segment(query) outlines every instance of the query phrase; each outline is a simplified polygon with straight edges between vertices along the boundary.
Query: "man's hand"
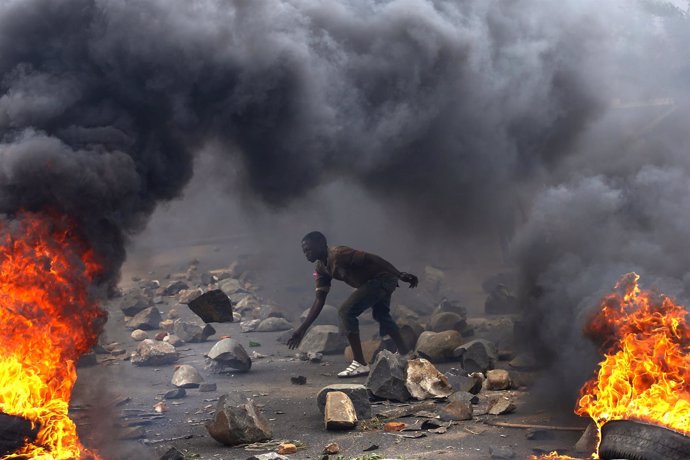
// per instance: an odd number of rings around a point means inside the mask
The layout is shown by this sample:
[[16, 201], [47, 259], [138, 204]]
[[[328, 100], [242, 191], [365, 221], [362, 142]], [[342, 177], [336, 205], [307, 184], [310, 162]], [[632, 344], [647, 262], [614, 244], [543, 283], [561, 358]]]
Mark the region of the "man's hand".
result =
[[409, 273], [403, 272], [401, 272], [399, 278], [402, 281], [408, 283], [410, 288], [414, 288], [417, 286], [418, 282], [418, 278], [414, 275]]
[[291, 338], [288, 340], [287, 345], [289, 349], [293, 349], [297, 348], [300, 344], [304, 336], [304, 331], [300, 330], [302, 329], [297, 329], [293, 334]]

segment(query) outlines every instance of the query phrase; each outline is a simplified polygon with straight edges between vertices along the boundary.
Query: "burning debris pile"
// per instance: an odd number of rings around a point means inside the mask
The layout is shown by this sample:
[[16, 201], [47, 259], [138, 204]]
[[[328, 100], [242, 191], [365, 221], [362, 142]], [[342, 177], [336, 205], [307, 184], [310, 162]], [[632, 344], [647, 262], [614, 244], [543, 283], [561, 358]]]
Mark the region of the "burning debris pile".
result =
[[99, 264], [93, 252], [80, 238], [74, 226], [66, 217], [51, 213], [20, 213], [14, 218], [0, 221], [0, 356], [0, 414], [20, 417], [30, 422], [32, 435], [27, 434], [21, 444], [0, 452], [1, 456], [54, 459], [97, 458], [96, 454], [83, 447], [78, 438], [75, 425], [68, 415], [71, 392], [76, 379], [76, 363], [80, 356], [90, 350], [96, 342], [105, 320], [105, 313], [100, 309], [91, 292], [93, 280], [99, 275]]

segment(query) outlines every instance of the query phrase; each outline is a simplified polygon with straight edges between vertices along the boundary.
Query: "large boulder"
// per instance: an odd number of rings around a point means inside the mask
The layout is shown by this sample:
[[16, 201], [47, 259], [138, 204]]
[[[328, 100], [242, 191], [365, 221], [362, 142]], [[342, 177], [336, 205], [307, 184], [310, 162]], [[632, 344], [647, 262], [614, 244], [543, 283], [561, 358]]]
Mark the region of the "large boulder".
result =
[[436, 332], [426, 331], [419, 336], [415, 350], [419, 355], [435, 363], [447, 361], [453, 359], [453, 351], [463, 343], [462, 337], [458, 331], [451, 330], [437, 333]]
[[327, 393], [324, 414], [324, 418], [326, 429], [331, 430], [336, 430], [351, 429], [355, 427], [358, 419], [352, 402], [345, 393], [337, 391]]
[[151, 306], [151, 300], [150, 298], [139, 293], [131, 293], [122, 297], [120, 301], [120, 308], [126, 317], [131, 317]]
[[314, 353], [331, 354], [342, 353], [347, 345], [347, 341], [340, 333], [338, 327], [329, 325], [322, 325], [312, 327], [303, 338], [299, 347], [299, 351], [306, 353], [310, 352]]
[[160, 311], [155, 307], [149, 307], [137, 313], [126, 325], [130, 329], [150, 330], [157, 329], [162, 319]]
[[216, 289], [207, 292], [195, 298], [188, 303], [189, 308], [206, 323], [213, 322], [233, 322], [233, 314], [232, 303], [226, 294], [221, 289]]
[[267, 420], [260, 412], [253, 400], [249, 399], [244, 403], [231, 399], [229, 395], [223, 395], [219, 399], [213, 419], [206, 423], [206, 428], [212, 438], [221, 443], [230, 446], [266, 441], [272, 439], [272, 432]]
[[210, 361], [210, 369], [216, 372], [226, 372], [233, 370], [244, 372], [250, 370], [252, 362], [243, 346], [237, 341], [231, 338], [226, 338], [217, 342], [211, 349], [206, 356]]
[[256, 329], [257, 332], [273, 332], [284, 331], [292, 329], [292, 324], [284, 318], [278, 317], [268, 317], [260, 322]]
[[358, 384], [334, 384], [325, 387], [317, 394], [317, 402], [320, 412], [323, 413], [325, 407], [327, 394], [333, 391], [337, 391], [345, 393], [352, 402], [358, 419], [362, 420], [371, 418], [371, 405], [367, 389], [364, 385]]
[[486, 371], [494, 368], [495, 363], [498, 359], [498, 354], [495, 344], [487, 340], [481, 339], [477, 339], [464, 344], [454, 350], [454, 356], [459, 359], [463, 367], [468, 373], [479, 372], [485, 373]]
[[467, 326], [466, 318], [462, 317], [456, 313], [452, 312], [439, 312], [431, 317], [428, 327], [429, 330], [435, 332], [441, 332], [449, 330], [454, 330], [460, 332], [464, 330]]
[[367, 388], [375, 397], [403, 402], [410, 399], [410, 394], [405, 384], [407, 379], [406, 372], [407, 360], [398, 354], [393, 353], [387, 350], [382, 350], [378, 354], [375, 362], [371, 365], [370, 372], [365, 384]]
[[174, 325], [173, 330], [175, 335], [187, 343], [198, 343], [206, 341], [211, 335], [215, 334], [215, 329], [209, 324], [205, 324], [198, 321], [187, 321], [180, 319], [176, 319]]
[[179, 359], [179, 355], [173, 346], [168, 343], [161, 341], [157, 341], [150, 339], [146, 339], [138, 344], [136, 351], [132, 353], [131, 358], [132, 364], [138, 366], [156, 366], [174, 363]]
[[407, 372], [405, 385], [411, 396], [418, 400], [422, 400], [432, 398], [445, 398], [454, 392], [453, 388], [449, 383], [447, 378], [439, 371], [426, 359], [415, 359], [409, 361], [407, 367]]

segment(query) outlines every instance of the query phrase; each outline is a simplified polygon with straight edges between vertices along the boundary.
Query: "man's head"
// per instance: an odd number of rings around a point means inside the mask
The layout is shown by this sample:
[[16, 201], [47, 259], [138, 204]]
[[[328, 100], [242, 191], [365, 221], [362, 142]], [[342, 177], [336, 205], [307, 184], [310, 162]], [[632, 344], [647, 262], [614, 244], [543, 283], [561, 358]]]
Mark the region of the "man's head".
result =
[[309, 262], [314, 262], [317, 260], [325, 260], [327, 256], [328, 250], [326, 237], [321, 232], [313, 231], [304, 236], [301, 243], [303, 252]]

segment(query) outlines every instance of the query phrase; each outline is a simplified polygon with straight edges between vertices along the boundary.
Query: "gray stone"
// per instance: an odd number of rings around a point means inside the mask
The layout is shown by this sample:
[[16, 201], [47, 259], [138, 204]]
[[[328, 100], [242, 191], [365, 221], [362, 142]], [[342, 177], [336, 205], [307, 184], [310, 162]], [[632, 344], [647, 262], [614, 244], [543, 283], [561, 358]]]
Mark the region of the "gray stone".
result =
[[464, 319], [468, 318], [467, 317], [467, 309], [463, 306], [457, 301], [447, 300], [449, 299], [443, 299], [436, 308], [432, 312], [431, 316], [433, 316], [446, 312], [454, 313]]
[[284, 318], [274, 317], [269, 317], [260, 322], [256, 330], [258, 332], [272, 332], [283, 331], [292, 329], [292, 324]]
[[183, 388], [176, 388], [178, 389], [171, 390], [165, 393], [166, 394], [162, 397], [167, 400], [172, 399], [178, 399], [182, 398], [186, 396], [186, 390]]
[[199, 288], [191, 288], [193, 289], [188, 289], [180, 291], [176, 296], [177, 300], [180, 304], [188, 304], [203, 294], [203, 290]]
[[178, 366], [173, 375], [171, 382], [173, 385], [179, 388], [197, 388], [203, 380], [197, 369], [190, 365], [185, 364]]
[[521, 353], [516, 356], [509, 362], [509, 366], [517, 370], [524, 371], [534, 371], [539, 369], [540, 367], [539, 363], [535, 357], [530, 353]]
[[428, 327], [428, 330], [435, 332], [441, 332], [449, 330], [454, 330], [460, 332], [464, 330], [467, 326], [466, 319], [453, 312], [439, 312], [431, 317]]
[[120, 308], [124, 315], [130, 317], [134, 316], [143, 310], [151, 306], [151, 299], [147, 297], [140, 294], [129, 294], [120, 299]]
[[315, 363], [319, 363], [322, 361], [323, 357], [322, 353], [318, 353], [311, 352], [307, 353], [307, 358], [310, 362]]
[[596, 449], [598, 442], [598, 428], [594, 422], [590, 422], [580, 438], [575, 445], [575, 450], [579, 452], [583, 452], [589, 454], [594, 453]]
[[307, 333], [303, 339], [299, 347], [299, 351], [306, 353], [310, 352], [328, 354], [342, 353], [347, 345], [346, 340], [339, 332], [338, 327], [329, 325], [313, 326]]
[[142, 341], [148, 338], [149, 338], [149, 336], [147, 332], [143, 330], [139, 329], [135, 329], [130, 335], [132, 339], [138, 342]]
[[357, 417], [355, 409], [352, 402], [345, 393], [338, 391], [331, 391], [326, 394], [326, 400], [324, 414], [325, 427], [329, 430], [343, 430], [355, 428], [357, 421]]
[[244, 288], [242, 284], [239, 280], [233, 278], [229, 278], [223, 280], [218, 283], [219, 287], [223, 292], [229, 296], [235, 294], [242, 293], [246, 294], [246, 290]]
[[168, 343], [149, 339], [146, 339], [139, 343], [136, 350], [131, 356], [131, 361], [133, 365], [140, 366], [154, 366], [174, 363], [179, 359], [179, 355], [173, 346]]
[[394, 400], [402, 402], [407, 401], [411, 396], [405, 384], [406, 380], [406, 370], [407, 362], [405, 358], [397, 354], [392, 353], [387, 350], [382, 350], [378, 354], [375, 362], [371, 365], [370, 372], [365, 384], [367, 389], [375, 396], [379, 398]]
[[508, 371], [501, 369], [495, 369], [487, 371], [486, 376], [486, 386], [488, 390], [495, 391], [508, 390], [511, 386], [511, 380]]
[[468, 401], [454, 400], [442, 408], [439, 412], [440, 420], [445, 421], [455, 421], [472, 420], [473, 410], [472, 404]]
[[159, 459], [160, 460], [185, 460], [185, 455], [174, 447], [170, 447]]
[[354, 407], [358, 419], [363, 420], [371, 418], [371, 404], [369, 400], [369, 396], [366, 386], [359, 384], [332, 384], [321, 389], [317, 396], [317, 404], [320, 411], [323, 415], [325, 408], [327, 394], [332, 391], [339, 391], [345, 393], [350, 399]]
[[448, 382], [447, 378], [430, 363], [427, 359], [420, 359], [409, 360], [407, 367], [407, 373], [405, 385], [411, 396], [417, 400], [421, 400], [433, 398], [444, 398], [453, 393], [453, 388]]
[[473, 405], [477, 405], [480, 401], [478, 396], [474, 394], [468, 392], [460, 391], [456, 391], [447, 398], [449, 402], [458, 401], [465, 403], [469, 403]]
[[515, 458], [515, 453], [510, 447], [504, 446], [492, 446], [488, 448], [492, 460], [510, 460]]
[[454, 350], [454, 356], [459, 359], [464, 369], [469, 373], [476, 372], [485, 372], [493, 368], [498, 358], [496, 347], [492, 342], [482, 339], [477, 339], [462, 345]]
[[467, 392], [473, 394], [477, 394], [481, 391], [484, 378], [477, 378], [479, 375], [471, 376], [464, 369], [450, 368], [445, 374], [449, 382], [456, 392]]
[[247, 459], [248, 460], [290, 460], [289, 457], [281, 455], [275, 452], [268, 452], [270, 453], [261, 454], [252, 456]]
[[181, 319], [176, 319], [174, 325], [174, 334], [187, 343], [198, 343], [206, 341], [206, 339], [217, 332], [210, 324], [205, 324], [195, 321], [196, 322], [185, 321]]
[[216, 289], [207, 292], [190, 301], [188, 305], [191, 311], [201, 318], [205, 323], [214, 322], [233, 322], [233, 312], [232, 303], [226, 294], [221, 289]]
[[400, 333], [406, 345], [409, 350], [414, 350], [416, 346], [419, 337], [424, 331], [424, 327], [418, 322], [414, 320], [410, 319], [405, 319], [398, 322]]
[[149, 307], [139, 312], [127, 323], [127, 327], [130, 329], [150, 330], [157, 329], [162, 319], [160, 311], [155, 307]]
[[508, 287], [502, 284], [499, 284], [495, 286], [487, 297], [485, 303], [485, 314], [505, 314], [518, 313], [519, 311], [517, 299], [511, 292]]
[[258, 327], [260, 325], [261, 321], [260, 319], [253, 319], [255, 320], [250, 320], [241, 322], [240, 325], [241, 331], [244, 333], [251, 332], [255, 331]]
[[207, 355], [208, 358], [221, 366], [214, 369], [218, 372], [226, 372], [228, 368], [244, 372], [250, 370], [252, 362], [243, 346], [235, 340], [230, 338], [226, 338], [217, 342], [211, 349]]
[[421, 356], [434, 363], [446, 361], [452, 359], [454, 350], [462, 344], [463, 340], [459, 332], [453, 330], [436, 333], [429, 331], [423, 332], [418, 339], [415, 351]]
[[189, 288], [188, 284], [184, 281], [178, 280], [179, 281], [174, 281], [170, 283], [162, 290], [161, 295], [164, 296], [173, 296], [177, 294], [181, 291]]
[[[314, 322], [313, 325], [333, 325], [337, 326], [339, 323], [339, 317], [338, 310], [336, 307], [329, 305], [325, 305], [319, 315]], [[311, 309], [307, 309], [302, 312], [299, 318], [301, 322], [304, 322], [310, 310]]]
[[405, 321], [416, 322], [419, 320], [419, 315], [414, 311], [408, 307], [404, 305], [400, 304], [395, 304], [391, 309], [391, 314], [398, 324]]
[[283, 345], [287, 345], [287, 344], [289, 340], [292, 336], [294, 334], [295, 330], [294, 328], [287, 330], [283, 333], [279, 335], [276, 339], [277, 342]]
[[201, 392], [215, 392], [217, 389], [217, 384], [215, 383], [201, 383], [199, 386], [198, 391]]
[[488, 414], [493, 415], [498, 415], [507, 414], [512, 412], [517, 408], [513, 402], [510, 398], [501, 396], [490, 401], [488, 410]]
[[249, 399], [244, 403], [231, 400], [230, 395], [223, 395], [219, 399], [213, 419], [206, 423], [206, 428], [212, 438], [225, 445], [232, 446], [271, 440], [272, 432], [267, 420], [260, 412], [253, 400]]
[[185, 344], [186, 342], [176, 335], [172, 334], [168, 334], [163, 340], [164, 342], [168, 342], [169, 343], [175, 347], [179, 347]]

